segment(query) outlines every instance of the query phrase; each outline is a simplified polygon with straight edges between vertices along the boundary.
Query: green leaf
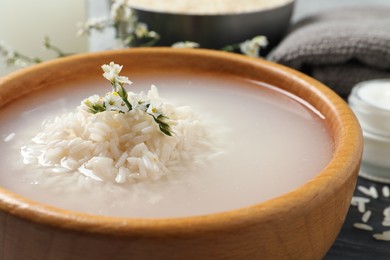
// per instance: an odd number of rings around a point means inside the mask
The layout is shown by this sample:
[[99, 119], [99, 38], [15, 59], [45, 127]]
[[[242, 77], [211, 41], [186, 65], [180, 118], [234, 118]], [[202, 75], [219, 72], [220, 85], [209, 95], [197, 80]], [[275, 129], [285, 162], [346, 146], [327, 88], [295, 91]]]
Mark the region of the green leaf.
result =
[[152, 115], [152, 116], [154, 120], [159, 126], [160, 131], [161, 131], [165, 134], [169, 136], [172, 136], [172, 131], [169, 124], [165, 122], [162, 121], [162, 119], [167, 119], [169, 118], [161, 114], [157, 119], [156, 117]]

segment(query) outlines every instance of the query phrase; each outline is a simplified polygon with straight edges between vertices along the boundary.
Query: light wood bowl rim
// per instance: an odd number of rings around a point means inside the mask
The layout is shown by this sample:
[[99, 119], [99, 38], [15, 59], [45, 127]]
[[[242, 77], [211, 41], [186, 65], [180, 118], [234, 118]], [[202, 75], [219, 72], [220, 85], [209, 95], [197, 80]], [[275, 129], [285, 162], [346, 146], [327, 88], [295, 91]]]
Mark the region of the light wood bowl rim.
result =
[[193, 235], [201, 231], [210, 231], [225, 230], [231, 227], [236, 227], [244, 223], [254, 223], [271, 219], [281, 214], [287, 214], [291, 210], [297, 210], [297, 203], [311, 203], [323, 195], [332, 194], [335, 190], [342, 189], [344, 182], [351, 177], [353, 170], [360, 161], [362, 147], [361, 131], [354, 115], [349, 109], [346, 103], [332, 91], [319, 82], [301, 73], [286, 67], [260, 59], [246, 57], [241, 55], [201, 49], [154, 48], [141, 48], [126, 50], [119, 50], [82, 54], [54, 60], [33, 66], [8, 75], [0, 80], [0, 88], [4, 84], [17, 80], [21, 77], [51, 67], [64, 66], [87, 59], [119, 55], [129, 53], [143, 53], [148, 54], [194, 56], [207, 59], [211, 57], [235, 64], [249, 64], [253, 66], [258, 66], [282, 77], [291, 77], [309, 91], [320, 98], [326, 100], [330, 110], [336, 115], [341, 131], [336, 138], [338, 142], [332, 159], [323, 171], [310, 181], [298, 188], [276, 198], [251, 206], [214, 214], [186, 217], [153, 219], [98, 216], [69, 211], [41, 204], [22, 197], [5, 189], [0, 188], [0, 210], [4, 211], [26, 220], [62, 229], [107, 235], [133, 237], [131, 236], [154, 237], [162, 237], [168, 234], [184, 237]]

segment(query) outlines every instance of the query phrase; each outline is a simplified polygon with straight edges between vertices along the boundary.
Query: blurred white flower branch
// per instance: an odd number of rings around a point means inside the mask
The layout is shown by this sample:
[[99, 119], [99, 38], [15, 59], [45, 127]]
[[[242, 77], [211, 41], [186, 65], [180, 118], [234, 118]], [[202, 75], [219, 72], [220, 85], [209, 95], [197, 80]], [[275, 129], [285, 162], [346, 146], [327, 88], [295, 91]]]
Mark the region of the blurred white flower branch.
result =
[[[115, 32], [115, 37], [116, 43], [114, 48], [120, 48], [154, 46], [160, 38], [160, 35], [156, 32], [149, 30], [147, 24], [139, 22], [135, 14], [131, 8], [127, 0], [111, 0], [110, 14], [109, 17], [93, 18], [88, 19], [86, 22], [79, 24], [77, 36], [87, 36], [93, 31], [102, 32], [108, 28], [114, 28]], [[21, 68], [33, 64], [42, 62], [42, 58], [29, 56], [14, 50], [4, 42], [0, 42], [0, 55], [4, 57], [8, 66], [13, 66]], [[240, 43], [225, 46], [222, 50], [232, 52], [240, 51], [242, 54], [253, 57], [259, 57], [260, 50], [268, 45], [267, 37], [263, 36], [257, 36], [253, 38]], [[54, 52], [57, 57], [63, 57], [73, 54], [62, 51], [59, 47], [52, 44], [49, 37], [45, 37], [43, 45], [46, 50]], [[171, 47], [178, 48], [196, 48], [201, 47], [197, 42], [184, 41], [175, 43]]]
[[110, 17], [94, 18], [90, 18], [84, 23], [79, 25], [79, 30], [77, 34], [80, 36], [89, 35], [94, 30], [101, 32], [109, 27], [113, 27], [115, 31], [116, 44], [115, 48], [137, 47], [148, 46], [154, 46], [160, 37], [158, 33], [149, 30], [147, 24], [139, 22], [136, 16], [126, 0], [113, 0], [112, 3], [110, 13]]
[[[19, 52], [14, 50], [4, 42], [0, 42], [0, 54], [4, 57], [6, 62], [8, 66], [13, 66], [21, 68], [25, 67], [32, 64], [39, 63], [43, 61], [41, 58], [37, 57], [32, 57]], [[68, 56], [73, 54], [71, 53], [67, 53], [63, 51], [58, 47], [52, 44], [49, 37], [44, 37], [43, 47], [47, 50], [55, 53], [57, 57], [63, 57]]]

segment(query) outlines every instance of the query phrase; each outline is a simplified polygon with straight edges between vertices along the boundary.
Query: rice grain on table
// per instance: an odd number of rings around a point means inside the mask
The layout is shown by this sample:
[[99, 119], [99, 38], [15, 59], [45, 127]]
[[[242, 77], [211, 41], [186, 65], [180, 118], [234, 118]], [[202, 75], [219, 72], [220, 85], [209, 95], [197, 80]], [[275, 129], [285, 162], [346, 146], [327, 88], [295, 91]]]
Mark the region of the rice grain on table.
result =
[[370, 218], [372, 214], [373, 213], [369, 210], [367, 210], [362, 216], [362, 221], [363, 223], [367, 223]]
[[385, 217], [389, 217], [390, 219], [390, 207], [387, 207], [383, 209], [383, 214]]
[[370, 201], [370, 199], [363, 197], [354, 196], [351, 201], [351, 205], [356, 206], [357, 206], [358, 210], [360, 213], [364, 213], [366, 210], [366, 203], [369, 203]]
[[383, 215], [384, 217], [382, 222], [382, 226], [390, 226], [390, 207], [388, 207], [383, 210]]
[[379, 197], [377, 189], [373, 186], [370, 186], [369, 191], [370, 189], [371, 196], [375, 199], [377, 199]]
[[352, 205], [354, 206], [358, 206], [358, 204], [363, 203], [369, 203], [370, 201], [370, 199], [365, 197], [357, 196], [353, 196], [351, 202]]
[[[366, 211], [365, 208], [366, 204], [370, 203], [370, 199], [365, 197], [356, 196], [352, 198], [351, 203], [352, 206], [357, 206], [360, 213], [363, 213], [361, 218], [363, 223], [355, 223], [352, 225], [356, 228], [369, 231], [374, 231], [374, 227], [368, 224], [368, 223], [373, 213], [369, 210]], [[358, 186], [359, 191], [366, 195], [376, 199], [379, 195], [375, 187], [371, 186], [369, 188], [362, 186]], [[383, 219], [381, 223], [383, 227], [390, 227], [390, 206], [383, 209]], [[376, 233], [372, 235], [374, 239], [384, 241], [390, 241], [390, 230], [386, 230], [381, 233]], [[383, 197], [387, 198], [388, 196], [389, 188], [386, 184], [382, 188], [382, 193]]]
[[364, 194], [373, 198], [376, 199], [378, 198], [378, 193], [375, 187], [373, 186], [372, 186], [368, 188], [367, 188], [363, 186], [359, 185], [357, 188], [358, 190]]
[[374, 230], [373, 227], [367, 224], [361, 223], [354, 223], [353, 225], [354, 227], [359, 229], [368, 231], [372, 231]]
[[383, 231], [385, 232], [374, 234], [373, 233], [373, 237], [378, 240], [386, 241], [390, 241], [390, 231]]
[[382, 195], [386, 198], [390, 197], [390, 190], [388, 186], [386, 185], [385, 184], [382, 188]]

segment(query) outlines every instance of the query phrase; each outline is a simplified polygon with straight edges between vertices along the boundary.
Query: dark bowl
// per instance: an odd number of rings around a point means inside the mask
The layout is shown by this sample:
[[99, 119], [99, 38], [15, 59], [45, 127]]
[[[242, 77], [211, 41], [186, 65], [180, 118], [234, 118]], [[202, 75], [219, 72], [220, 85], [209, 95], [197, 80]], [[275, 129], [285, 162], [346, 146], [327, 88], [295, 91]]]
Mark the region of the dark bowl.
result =
[[139, 21], [147, 24], [150, 29], [159, 33], [161, 37], [157, 44], [160, 46], [169, 46], [176, 42], [187, 41], [191, 41], [199, 43], [202, 48], [220, 49], [224, 46], [239, 43], [252, 38], [258, 35], [265, 35], [269, 41], [268, 50], [276, 45], [285, 34], [289, 25], [292, 14], [295, 1], [289, 1], [285, 4], [270, 8], [258, 10], [251, 12], [223, 14], [191, 14], [175, 13], [156, 11], [151, 8], [146, 8], [134, 6], [132, 7], [138, 17]]

